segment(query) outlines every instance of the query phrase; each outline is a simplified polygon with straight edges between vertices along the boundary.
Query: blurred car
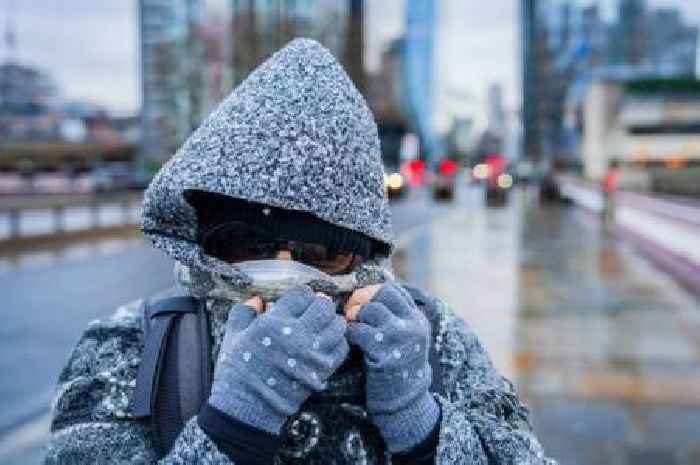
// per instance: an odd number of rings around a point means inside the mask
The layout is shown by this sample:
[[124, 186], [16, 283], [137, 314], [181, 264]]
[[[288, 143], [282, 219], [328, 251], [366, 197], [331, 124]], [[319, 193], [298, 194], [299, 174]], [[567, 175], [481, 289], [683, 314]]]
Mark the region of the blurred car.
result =
[[472, 172], [471, 176], [472, 182], [477, 183], [484, 182], [488, 178], [489, 174], [489, 166], [485, 163], [478, 163], [472, 168]]
[[501, 206], [507, 203], [509, 191], [513, 185], [513, 178], [511, 174], [504, 172], [487, 180], [486, 195], [486, 203], [490, 206]]
[[15, 194], [25, 194], [31, 191], [31, 184], [30, 180], [20, 174], [14, 173], [0, 173], [0, 195]]
[[110, 192], [132, 190], [142, 190], [146, 188], [151, 178], [149, 175], [134, 172], [129, 164], [118, 163], [115, 163], [100, 167], [78, 177], [75, 183], [75, 190], [82, 192]]
[[98, 192], [115, 191], [128, 190], [132, 173], [131, 167], [127, 164], [117, 163], [111, 163], [96, 169], [91, 173], [96, 182], [95, 188]]
[[493, 153], [484, 156], [479, 163], [478, 163], [472, 168], [471, 177], [474, 182], [483, 182], [487, 183], [490, 180], [495, 178], [505, 171], [507, 162], [505, 157], [499, 153]]
[[504, 205], [507, 201], [509, 192], [514, 182], [513, 176], [506, 171], [506, 158], [501, 154], [496, 153], [485, 156], [482, 163], [474, 167], [473, 174], [475, 178], [483, 180], [486, 185], [485, 194], [485, 198], [487, 205], [494, 206]]
[[553, 173], [547, 173], [543, 178], [540, 183], [540, 202], [544, 204], [551, 203], [557, 203], [563, 201], [561, 194], [559, 185], [556, 178]]
[[106, 171], [99, 169], [93, 171], [80, 176], [76, 180], [75, 186], [78, 191], [83, 192], [89, 192], [93, 193], [98, 192], [107, 192], [115, 190], [115, 184], [111, 176]]
[[427, 180], [427, 174], [424, 160], [416, 158], [407, 160], [402, 163], [400, 171], [409, 187], [418, 187], [424, 185]]
[[452, 158], [444, 158], [438, 163], [437, 170], [433, 182], [433, 199], [440, 201], [449, 201], [454, 199], [455, 191], [455, 183], [459, 166], [457, 161]]
[[70, 193], [72, 189], [72, 181], [70, 177], [63, 173], [39, 173], [33, 176], [31, 184], [31, 192], [38, 194], [61, 194]]
[[388, 197], [391, 199], [396, 198], [403, 196], [406, 191], [406, 181], [404, 177], [401, 173], [396, 170], [391, 170], [384, 173], [384, 182]]

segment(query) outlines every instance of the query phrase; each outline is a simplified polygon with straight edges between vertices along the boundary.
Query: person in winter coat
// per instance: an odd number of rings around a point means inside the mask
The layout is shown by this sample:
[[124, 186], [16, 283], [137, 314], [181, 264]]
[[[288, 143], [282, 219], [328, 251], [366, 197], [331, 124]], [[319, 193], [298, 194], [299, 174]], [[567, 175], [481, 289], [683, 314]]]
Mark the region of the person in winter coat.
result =
[[[163, 322], [177, 313], [175, 308], [161, 308], [156, 297], [125, 305], [109, 319], [92, 323], [73, 350], [59, 379], [46, 464], [96, 463], [225, 464], [549, 464], [511, 383], [499, 374], [471, 328], [442, 301], [394, 282], [388, 260], [393, 248], [390, 214], [386, 194], [376, 125], [366, 104], [332, 54], [312, 40], [297, 38], [261, 65], [212, 113], [158, 173], [145, 193], [142, 229], [156, 247], [175, 259], [176, 287], [163, 295], [201, 303], [206, 322], [203, 328], [210, 343], [202, 379], [213, 373], [202, 402], [187, 405], [189, 395], [167, 392], [194, 371], [184, 361], [193, 361], [188, 339]], [[177, 399], [180, 410], [157, 407], [160, 398]], [[180, 366], [181, 379], [160, 373], [170, 363]], [[179, 336], [179, 352], [165, 356], [160, 351]], [[144, 407], [161, 413], [143, 417]], [[150, 397], [156, 383], [161, 391]]]

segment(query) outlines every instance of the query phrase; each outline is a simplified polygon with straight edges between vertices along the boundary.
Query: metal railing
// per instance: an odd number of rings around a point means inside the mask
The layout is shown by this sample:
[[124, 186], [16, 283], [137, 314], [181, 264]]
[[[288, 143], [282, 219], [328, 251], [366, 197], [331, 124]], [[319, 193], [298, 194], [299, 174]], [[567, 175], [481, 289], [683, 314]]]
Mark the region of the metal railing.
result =
[[124, 193], [71, 195], [33, 196], [0, 196], [0, 241], [30, 237], [53, 236], [74, 232], [138, 224], [140, 215], [140, 207], [142, 199], [142, 192], [126, 192]]

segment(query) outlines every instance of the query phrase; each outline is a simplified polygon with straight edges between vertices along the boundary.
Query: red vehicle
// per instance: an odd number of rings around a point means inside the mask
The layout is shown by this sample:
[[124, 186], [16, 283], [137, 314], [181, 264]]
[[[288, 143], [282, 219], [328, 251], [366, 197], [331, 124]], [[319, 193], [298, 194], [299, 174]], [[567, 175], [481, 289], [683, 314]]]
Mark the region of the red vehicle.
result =
[[425, 162], [420, 159], [411, 159], [413, 160], [408, 160], [403, 163], [401, 169], [401, 173], [407, 181], [408, 185], [412, 187], [417, 187], [424, 184], [426, 175]]
[[437, 166], [437, 171], [433, 185], [433, 198], [436, 200], [451, 200], [454, 198], [455, 186], [455, 181], [459, 167], [458, 163], [455, 159], [447, 157], [440, 160]]

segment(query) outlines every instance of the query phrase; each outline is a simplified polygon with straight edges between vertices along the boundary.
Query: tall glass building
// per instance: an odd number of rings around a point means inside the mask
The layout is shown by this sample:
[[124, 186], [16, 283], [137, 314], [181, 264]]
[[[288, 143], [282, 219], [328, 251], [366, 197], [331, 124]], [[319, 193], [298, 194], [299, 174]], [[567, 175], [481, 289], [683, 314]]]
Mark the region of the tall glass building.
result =
[[140, 14], [142, 97], [142, 159], [147, 166], [160, 164], [172, 155], [213, 106], [256, 67], [274, 52], [292, 39], [298, 37], [314, 38], [325, 45], [343, 64], [348, 73], [362, 91], [365, 85], [363, 26], [363, 0], [237, 0], [219, 1], [215, 11], [208, 0], [139, 0]]
[[204, 13], [202, 0], [139, 0], [140, 22], [142, 98], [142, 158], [146, 165], [159, 164], [171, 156], [201, 119], [206, 108], [203, 95], [205, 91], [202, 76], [204, 53], [203, 41], [199, 34], [200, 26]]
[[231, 0], [232, 31], [231, 64], [232, 77], [234, 85], [239, 83], [259, 64], [293, 38], [304, 37], [316, 39], [329, 49], [343, 64], [354, 81], [362, 88], [364, 83], [362, 27], [363, 19], [363, 0]]
[[429, 159], [433, 153], [437, 151], [433, 125], [433, 64], [435, 33], [435, 2], [426, 0], [408, 2], [406, 10], [406, 34], [403, 49], [403, 61], [406, 91], [406, 95], [409, 100], [409, 119], [414, 122], [418, 134], [420, 138], [423, 154]]

